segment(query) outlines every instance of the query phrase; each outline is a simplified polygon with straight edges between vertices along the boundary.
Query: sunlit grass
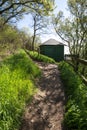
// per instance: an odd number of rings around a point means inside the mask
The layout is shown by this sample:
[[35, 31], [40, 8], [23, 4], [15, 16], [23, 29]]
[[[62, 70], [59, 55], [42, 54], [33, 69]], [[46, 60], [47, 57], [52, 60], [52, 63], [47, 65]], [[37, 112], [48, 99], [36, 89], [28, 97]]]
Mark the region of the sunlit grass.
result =
[[67, 110], [65, 114], [64, 122], [67, 128], [67, 130], [86, 130], [87, 128], [87, 86], [84, 84], [83, 83], [81, 79], [74, 71], [72, 67], [68, 64], [64, 62], [61, 62], [59, 65], [60, 70], [61, 72], [61, 76], [63, 80], [65, 88], [66, 96], [67, 94], [67, 99], [66, 110]]
[[34, 80], [35, 77], [40, 76], [41, 73], [39, 69], [26, 54], [25, 52], [21, 52], [21, 53], [16, 54], [12, 56], [7, 59], [2, 63], [0, 65], [0, 130], [15, 130], [19, 127], [21, 119], [21, 116], [25, 106], [25, 104], [30, 102], [34, 93], [35, 93], [37, 89], [36, 88], [33, 80]]
[[39, 61], [41, 61], [47, 63], [55, 63], [55, 60], [51, 58], [41, 54], [38, 54], [38, 53], [34, 51], [33, 53], [33, 51], [29, 51], [29, 53], [32, 59]]

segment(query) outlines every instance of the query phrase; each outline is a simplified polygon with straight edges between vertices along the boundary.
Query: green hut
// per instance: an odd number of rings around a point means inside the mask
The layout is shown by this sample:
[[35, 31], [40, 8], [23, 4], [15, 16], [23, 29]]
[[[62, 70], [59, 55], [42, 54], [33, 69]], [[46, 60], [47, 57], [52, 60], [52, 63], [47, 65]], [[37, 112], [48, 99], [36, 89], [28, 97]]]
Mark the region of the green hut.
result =
[[50, 39], [48, 40], [42, 44], [40, 46], [40, 53], [47, 56], [52, 58], [56, 61], [60, 61], [64, 60], [64, 44], [60, 42], [55, 40], [56, 39]]

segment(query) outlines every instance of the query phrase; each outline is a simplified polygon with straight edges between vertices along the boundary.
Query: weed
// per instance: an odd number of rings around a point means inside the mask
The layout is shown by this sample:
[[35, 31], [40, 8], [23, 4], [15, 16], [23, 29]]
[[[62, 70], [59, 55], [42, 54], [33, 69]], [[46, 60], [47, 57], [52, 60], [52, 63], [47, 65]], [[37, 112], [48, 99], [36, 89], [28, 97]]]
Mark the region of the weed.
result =
[[49, 63], [55, 63], [54, 59], [51, 58], [41, 54], [39, 54], [36, 52], [30, 51], [29, 54], [30, 55], [32, 59], [42, 62]]
[[40, 70], [39, 69], [27, 55], [25, 52], [22, 52], [11, 56], [2, 63], [0, 67], [0, 130], [17, 130], [18, 126], [19, 127], [23, 110], [24, 110], [25, 104], [30, 101], [33, 95], [36, 91], [37, 90], [33, 81], [33, 79], [41, 74]]
[[66, 94], [68, 98], [67, 104], [66, 107], [67, 112], [65, 114], [64, 122], [67, 127], [67, 130], [86, 130], [87, 128], [87, 108], [86, 110], [87, 106], [87, 86], [85, 86], [82, 82], [81, 78], [75, 73], [72, 67], [68, 64], [64, 62], [61, 62], [59, 65], [59, 67], [61, 72], [61, 76], [63, 80], [65, 87], [66, 85], [65, 90]]

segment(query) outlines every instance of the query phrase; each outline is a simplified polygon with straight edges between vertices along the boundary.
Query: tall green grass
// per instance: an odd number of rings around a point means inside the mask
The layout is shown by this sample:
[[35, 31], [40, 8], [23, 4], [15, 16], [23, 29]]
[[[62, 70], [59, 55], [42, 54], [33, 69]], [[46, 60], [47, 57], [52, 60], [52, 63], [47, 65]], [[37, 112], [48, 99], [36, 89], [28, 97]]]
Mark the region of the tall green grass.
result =
[[87, 130], [87, 86], [83, 84], [82, 80], [80, 78], [74, 71], [72, 67], [68, 64], [64, 62], [61, 62], [59, 65], [59, 66], [61, 73], [62, 78], [64, 83], [66, 95], [67, 95], [67, 99], [66, 110], [64, 121], [65, 125], [67, 128], [67, 130]]
[[40, 76], [41, 73], [39, 69], [32, 61], [27, 55], [25, 52], [21, 52], [19, 53], [14, 55], [5, 60], [4, 62], [0, 64], [0, 130], [17, 130], [20, 124], [21, 118], [22, 113], [24, 109], [26, 103], [30, 103], [28, 102], [31, 101], [33, 95], [36, 91], [36, 88], [34, 82], [34, 78], [38, 76]]
[[55, 63], [55, 60], [51, 58], [41, 54], [38, 54], [38, 53], [34, 51], [35, 52], [31, 51], [27, 51], [27, 52], [31, 57], [33, 59], [37, 61], [48, 63]]

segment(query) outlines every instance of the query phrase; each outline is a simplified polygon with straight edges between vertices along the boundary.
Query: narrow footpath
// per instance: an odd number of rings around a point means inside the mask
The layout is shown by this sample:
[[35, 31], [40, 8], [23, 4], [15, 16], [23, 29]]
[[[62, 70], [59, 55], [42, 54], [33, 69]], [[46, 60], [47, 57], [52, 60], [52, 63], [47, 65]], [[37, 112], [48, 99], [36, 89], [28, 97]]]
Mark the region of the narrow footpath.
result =
[[42, 71], [42, 76], [39, 80], [37, 84], [38, 84], [38, 88], [39, 90], [34, 97], [33, 100], [29, 106], [27, 106], [24, 114], [22, 124], [20, 130], [64, 130], [64, 129], [62, 124], [64, 115], [65, 101], [65, 97], [63, 85], [60, 78], [60, 73], [58, 69], [58, 66], [54, 64], [37, 63], [40, 68]]

